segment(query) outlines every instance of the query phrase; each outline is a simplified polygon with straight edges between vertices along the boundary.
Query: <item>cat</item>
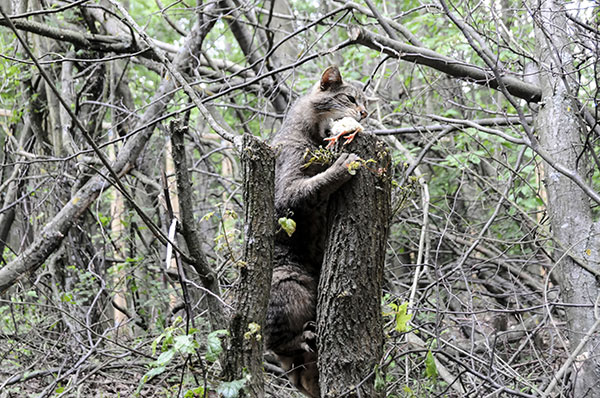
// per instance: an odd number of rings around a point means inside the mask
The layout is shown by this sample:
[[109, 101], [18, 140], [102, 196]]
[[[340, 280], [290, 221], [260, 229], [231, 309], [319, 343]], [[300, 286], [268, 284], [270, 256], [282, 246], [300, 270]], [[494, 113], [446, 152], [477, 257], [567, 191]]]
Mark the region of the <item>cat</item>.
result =
[[275, 174], [275, 207], [277, 216], [293, 219], [297, 226], [290, 237], [283, 229], [276, 234], [273, 276], [270, 299], [265, 322], [265, 343], [267, 348], [276, 354], [292, 383], [305, 394], [315, 398], [319, 397], [315, 320], [316, 316], [317, 288], [327, 235], [326, 229], [328, 197], [352, 177], [347, 166], [359, 158], [354, 154], [344, 152], [333, 162], [307, 162], [307, 154], [314, 153], [327, 144], [325, 140], [330, 133], [330, 122], [349, 116], [358, 122], [367, 117], [365, 96], [358, 84], [344, 82], [337, 66], [330, 66], [322, 74], [320, 79], [307, 94], [299, 98], [291, 108], [271, 143], [277, 154]]

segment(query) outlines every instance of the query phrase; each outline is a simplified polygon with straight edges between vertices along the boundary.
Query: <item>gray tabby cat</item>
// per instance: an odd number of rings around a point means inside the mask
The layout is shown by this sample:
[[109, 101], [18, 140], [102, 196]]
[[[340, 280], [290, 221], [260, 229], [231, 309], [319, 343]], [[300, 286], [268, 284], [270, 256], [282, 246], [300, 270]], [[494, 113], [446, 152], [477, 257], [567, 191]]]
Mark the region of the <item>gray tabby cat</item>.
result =
[[296, 223], [296, 229], [290, 238], [283, 230], [277, 233], [275, 247], [275, 260], [269, 305], [266, 318], [265, 333], [266, 347], [277, 355], [291, 382], [302, 392], [312, 397], [319, 397], [315, 328], [317, 293], [317, 288], [327, 235], [326, 229], [328, 197], [352, 177], [347, 165], [359, 158], [355, 154], [342, 153], [333, 164], [311, 163], [307, 165], [305, 154], [326, 145], [331, 121], [350, 116], [358, 121], [366, 117], [366, 99], [360, 87], [343, 82], [337, 66], [331, 66], [324, 71], [320, 80], [308, 94], [298, 99], [288, 113], [279, 132], [273, 137], [272, 144], [277, 153], [275, 176], [275, 206], [278, 217], [292, 218]]

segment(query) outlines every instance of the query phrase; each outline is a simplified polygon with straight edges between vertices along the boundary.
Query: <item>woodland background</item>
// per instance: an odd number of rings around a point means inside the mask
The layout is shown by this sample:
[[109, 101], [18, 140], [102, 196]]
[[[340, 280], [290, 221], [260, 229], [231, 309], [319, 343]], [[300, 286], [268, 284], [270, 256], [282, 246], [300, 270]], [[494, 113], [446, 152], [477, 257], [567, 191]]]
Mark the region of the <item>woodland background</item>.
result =
[[[238, 137], [247, 132], [266, 141], [277, 130], [288, 107], [316, 81], [325, 67], [337, 63], [345, 79], [362, 81], [373, 100], [366, 129], [382, 137], [392, 154], [393, 193], [382, 302], [385, 340], [383, 357], [375, 372], [376, 389], [386, 397], [600, 397], [599, 277], [600, 273], [599, 77], [600, 14], [597, 1], [471, 0], [338, 1], [278, 0], [251, 1], [93, 0], [9, 0], [1, 3], [0, 36], [0, 335], [0, 397], [122, 397], [237, 396], [245, 380], [226, 380], [221, 372], [223, 330], [232, 305], [231, 290], [242, 266], [244, 229]], [[265, 396], [298, 396], [274, 366], [266, 364]], [[192, 185], [177, 189], [176, 179], [188, 178]], [[174, 217], [184, 225], [176, 234]]]

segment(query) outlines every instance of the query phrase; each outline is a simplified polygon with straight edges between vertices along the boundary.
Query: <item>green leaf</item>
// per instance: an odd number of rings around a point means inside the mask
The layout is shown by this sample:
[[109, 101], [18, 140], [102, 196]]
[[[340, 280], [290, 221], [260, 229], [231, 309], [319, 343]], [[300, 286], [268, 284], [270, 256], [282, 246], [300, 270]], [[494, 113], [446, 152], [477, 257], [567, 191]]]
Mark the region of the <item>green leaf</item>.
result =
[[218, 330], [212, 332], [208, 334], [207, 339], [207, 350], [205, 355], [205, 359], [209, 362], [215, 362], [220, 354], [223, 350], [220, 338], [222, 336], [228, 335], [228, 332], [225, 330]]
[[[347, 168], [350, 175], [356, 175], [358, 169], [360, 169], [361, 165], [362, 164], [358, 161], [354, 161], [347, 164]], [[368, 160], [367, 162], [364, 163], [368, 163]]]
[[461, 116], [459, 111], [453, 108], [448, 108], [443, 112], [443, 116], [446, 117], [451, 117], [458, 118]]
[[246, 380], [244, 379], [240, 379], [238, 380], [234, 380], [230, 382], [225, 382], [220, 385], [217, 389], [217, 393], [223, 396], [223, 398], [238, 398], [240, 390], [245, 386]]
[[260, 325], [254, 322], [250, 322], [248, 326], [248, 331], [244, 333], [244, 339], [249, 340], [253, 338], [254, 335], [256, 339], [255, 340], [260, 341], [262, 337], [260, 334], [260, 329], [261, 331]]
[[73, 299], [73, 297], [71, 293], [63, 293], [61, 296], [61, 301], [65, 303], [69, 303], [73, 304], [75, 303]]
[[408, 302], [405, 302], [396, 308], [396, 323], [395, 330], [401, 333], [409, 331], [408, 324], [412, 317], [412, 314], [407, 314]]
[[225, 214], [227, 216], [232, 218], [233, 219], [237, 219], [239, 218], [237, 213], [233, 210], [229, 209], [226, 209]]
[[144, 381], [146, 382], [153, 378], [154, 377], [161, 374], [166, 370], [166, 366], [158, 366], [160, 367], [153, 368], [147, 372], [144, 376]]
[[156, 361], [156, 365], [163, 366], [169, 363], [173, 358], [176, 352], [175, 350], [171, 349], [162, 353], [161, 354]]
[[283, 229], [288, 235], [290, 238], [296, 229], [296, 222], [292, 219], [284, 217], [280, 218], [279, 218], [278, 222]]
[[375, 365], [375, 378], [374, 387], [376, 391], [385, 391], [386, 383], [385, 379], [382, 374], [381, 369], [380, 371], [379, 365]]
[[196, 342], [191, 335], [181, 335], [174, 338], [174, 344], [173, 348], [180, 353], [193, 354], [195, 351], [196, 346]]
[[193, 389], [187, 390], [184, 394], [184, 398], [191, 398], [200, 397], [204, 397], [204, 387], [200, 386], [198, 387]]
[[215, 213], [214, 211], [208, 213], [203, 216], [202, 217], [200, 221], [202, 222], [203, 221], [209, 220]]
[[151, 379], [156, 376], [162, 373], [166, 370], [166, 366], [158, 366], [160, 367], [153, 368], [146, 373], [141, 379], [139, 384], [134, 394], [138, 396], [145, 383], [146, 383]]
[[157, 346], [160, 342], [164, 336], [164, 334], [160, 334], [155, 340], [154, 339], [151, 345], [152, 353], [152, 355], [155, 355], [156, 353]]
[[434, 357], [431, 351], [432, 350], [429, 350], [426, 356], [425, 361], [425, 376], [432, 379], [434, 383], [437, 378], [438, 374], [436, 365]]

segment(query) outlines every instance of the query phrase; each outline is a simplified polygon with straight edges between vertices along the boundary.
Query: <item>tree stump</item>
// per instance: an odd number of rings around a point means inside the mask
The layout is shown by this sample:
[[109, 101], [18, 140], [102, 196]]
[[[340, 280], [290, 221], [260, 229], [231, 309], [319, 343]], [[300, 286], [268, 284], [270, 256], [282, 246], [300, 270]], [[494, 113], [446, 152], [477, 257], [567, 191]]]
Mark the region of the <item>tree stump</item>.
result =
[[319, 285], [317, 318], [318, 342], [318, 362], [321, 397], [379, 397], [383, 394], [374, 390], [374, 371], [382, 356], [383, 346], [381, 295], [385, 251], [390, 213], [390, 179], [388, 172], [391, 165], [389, 154], [382, 143], [372, 135], [359, 134], [351, 144], [345, 147], [343, 151], [356, 153], [363, 161], [355, 176], [329, 199], [328, 240]]

